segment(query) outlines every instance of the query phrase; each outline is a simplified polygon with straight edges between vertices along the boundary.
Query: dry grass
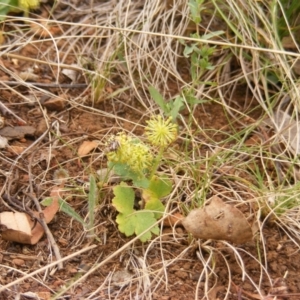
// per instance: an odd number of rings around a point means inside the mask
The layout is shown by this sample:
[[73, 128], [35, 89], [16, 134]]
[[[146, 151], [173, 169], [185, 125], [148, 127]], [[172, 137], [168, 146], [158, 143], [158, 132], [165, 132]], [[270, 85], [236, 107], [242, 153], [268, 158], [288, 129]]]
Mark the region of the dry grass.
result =
[[[46, 65], [58, 80], [60, 71], [65, 68], [72, 68], [82, 75], [93, 89], [92, 100], [85, 91], [69, 100], [70, 106], [112, 120], [115, 124], [114, 131], [122, 130], [123, 122], [131, 123], [133, 130], [142, 127], [143, 120], [160, 111], [148, 94], [148, 87], [153, 86], [161, 92], [167, 100], [174, 97], [174, 85], [178, 86], [178, 93], [188, 87], [196, 97], [222, 106], [230, 123], [239, 128], [234, 130], [228, 126], [219, 129], [205, 128], [193, 114], [199, 107], [186, 104], [191, 118], [180, 117], [180, 142], [186, 148], [170, 150], [170, 157], [166, 158], [166, 169], [174, 179], [174, 190], [166, 201], [168, 215], [174, 207], [174, 203], [181, 203], [181, 197], [186, 197], [185, 203], [178, 206], [183, 214], [206, 201], [207, 195], [216, 194], [237, 205], [244, 204], [257, 206], [256, 216], [259, 226], [258, 242], [263, 257], [256, 257], [241, 247], [235, 247], [226, 242], [217, 246], [213, 241], [203, 242], [192, 241], [180, 255], [171, 259], [166, 259], [164, 249], [167, 243], [176, 245], [182, 237], [178, 237], [174, 231], [166, 242], [162, 234], [145, 246], [143, 255], [132, 255], [128, 263], [134, 272], [131, 284], [136, 286], [135, 295], [139, 295], [139, 299], [151, 299], [158, 288], [164, 285], [168, 289], [168, 275], [167, 268], [183, 258], [196, 244], [199, 261], [204, 265], [197, 284], [205, 287], [203, 299], [208, 298], [218, 282], [216, 256], [220, 256], [227, 266], [229, 277], [224, 299], [229, 299], [231, 269], [227, 256], [222, 250], [231, 251], [240, 267], [243, 279], [247, 278], [262, 298], [261, 281], [253, 282], [243, 263], [245, 255], [257, 262], [261, 273], [260, 278], [268, 278], [272, 286], [272, 281], [268, 273], [263, 231], [267, 217], [272, 217], [298, 247], [300, 225], [297, 181], [299, 177], [298, 151], [290, 148], [291, 134], [287, 129], [293, 126], [298, 137], [299, 82], [293, 71], [293, 66], [300, 55], [283, 49], [274, 27], [275, 15], [269, 21], [265, 16], [263, 1], [250, 2], [229, 0], [221, 4], [216, 1], [205, 4], [202, 23], [197, 29], [203, 35], [222, 29], [226, 34], [211, 40], [189, 38], [188, 33], [196, 29], [190, 20], [187, 1], [90, 1], [95, 5], [79, 3], [73, 5], [66, 1], [59, 1], [49, 15], [49, 28], [46, 19], [42, 22], [31, 19], [25, 20], [30, 24], [34, 24], [49, 32], [49, 38], [35, 39], [34, 31], [28, 31], [13, 24], [16, 19], [8, 18], [6, 22], [14, 29], [7, 36], [9, 43], [0, 48], [2, 56], [15, 57], [26, 60], [18, 51], [29, 45], [38, 51], [38, 56], [33, 62]], [[199, 49], [207, 44], [216, 47], [215, 52], [210, 58], [215, 68], [204, 72], [198, 82], [191, 82], [190, 76], [185, 76], [189, 71], [189, 61], [183, 57], [183, 45], [181, 39], [188, 43], [199, 41]], [[124, 104], [137, 113], [139, 121], [131, 121], [109, 112], [97, 109], [98, 103], [113, 100], [118, 103], [118, 97], [125, 94], [132, 100]], [[139, 235], [93, 266], [90, 270], [52, 298], [57, 299], [113, 259], [126, 251], [134, 252], [134, 247]], [[16, 284], [27, 277], [37, 278], [36, 275], [58, 264], [54, 262], [8, 285], [0, 287], [0, 291]], [[148, 261], [147, 254], [155, 248], [160, 252], [161, 264], [157, 267]], [[263, 136], [261, 144], [245, 146], [245, 140], [252, 135]], [[280, 123], [275, 115], [278, 108], [294, 117]], [[97, 299], [97, 292], [110, 286], [111, 277], [85, 299]], [[116, 80], [120, 83], [112, 100], [106, 88]], [[246, 99], [237, 105], [237, 95], [240, 86], [244, 86]], [[53, 170], [48, 166], [38, 177], [48, 187], [47, 174]], [[278, 171], [278, 178], [271, 177], [269, 173], [269, 163]], [[63, 33], [58, 36], [50, 34], [53, 25]], [[16, 80], [20, 80], [12, 71], [2, 66], [7, 74]], [[47, 42], [53, 45], [44, 52], [40, 51], [40, 46]], [[272, 128], [275, 134], [264, 136], [266, 125]], [[282, 84], [272, 84], [268, 77], [272, 75]], [[277, 148], [279, 142], [284, 143], [289, 152]], [[256, 120], [252, 117], [254, 110], [261, 112]], [[217, 180], [221, 175], [225, 177], [225, 186]], [[76, 252], [71, 256], [77, 256], [80, 251], [89, 251], [92, 246]], [[101, 132], [103, 145], [108, 132]], [[280, 103], [287, 98], [289, 103], [283, 108]], [[218, 135], [224, 136], [218, 143], [213, 137]], [[13, 169], [24, 153], [11, 164]], [[265, 221], [260, 222], [262, 213], [266, 215]], [[231, 174], [231, 166], [238, 166]], [[194, 299], [201, 299], [197, 291]], [[55, 140], [50, 136], [50, 146]], [[49, 121], [45, 115], [45, 120], [50, 128]], [[24, 101], [29, 101], [21, 93]], [[215, 84], [207, 85], [208, 80]], [[46, 91], [37, 88], [42, 94]], [[79, 141], [74, 139], [74, 146]], [[204, 257], [203, 252], [210, 254]], [[49, 146], [49, 156], [52, 150]]]

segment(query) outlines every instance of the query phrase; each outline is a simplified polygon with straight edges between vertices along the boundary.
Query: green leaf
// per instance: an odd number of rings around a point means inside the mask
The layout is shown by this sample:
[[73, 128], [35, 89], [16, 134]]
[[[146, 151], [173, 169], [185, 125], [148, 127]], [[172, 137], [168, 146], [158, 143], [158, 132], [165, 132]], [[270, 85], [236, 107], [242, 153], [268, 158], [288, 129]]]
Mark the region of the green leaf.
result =
[[95, 208], [97, 204], [98, 200], [98, 191], [95, 179], [96, 178], [92, 175], [90, 175], [89, 188], [88, 201], [89, 213], [89, 217], [88, 230], [92, 231], [89, 233], [92, 235], [94, 234], [93, 230], [94, 226], [95, 212]]
[[[156, 220], [153, 213], [144, 211], [139, 211], [135, 214], [136, 218], [136, 223], [135, 234], [138, 235], [140, 234], [152, 226], [156, 221]], [[159, 233], [159, 229], [158, 224], [151, 229], [140, 237], [141, 242], [145, 242], [151, 239], [151, 233], [158, 235]]]
[[135, 232], [136, 222], [136, 218], [134, 214], [126, 215], [121, 213], [117, 215], [116, 222], [117, 222], [119, 231], [124, 234], [128, 237], [134, 234]]
[[154, 193], [159, 199], [169, 195], [172, 189], [172, 181], [166, 178], [161, 178], [154, 176], [151, 180], [148, 189]]
[[12, 9], [11, 5], [11, 0], [2, 0], [0, 4], [0, 21], [4, 20], [6, 17], [6, 16], [11, 9]]
[[[79, 222], [84, 226], [86, 225], [86, 224], [81, 216], [65, 201], [59, 198], [58, 201], [60, 207], [60, 211], [61, 211], [65, 213], [75, 220]], [[41, 201], [41, 204], [44, 206], [49, 206], [51, 205], [53, 201], [52, 197], [47, 197]]]
[[183, 52], [183, 55], [187, 58], [193, 53], [196, 46], [194, 43], [192, 46], [190, 46], [186, 45]]
[[154, 216], [156, 220], [162, 217], [164, 210], [165, 212], [165, 207], [159, 199], [155, 197], [151, 197], [150, 195], [150, 199], [146, 202], [145, 206], [145, 210], [146, 210], [150, 211], [154, 213]]
[[132, 180], [134, 185], [135, 186], [141, 188], [147, 188], [149, 185], [149, 181], [143, 174], [139, 174], [134, 172], [129, 168], [127, 164], [121, 163], [119, 163], [109, 162], [109, 168], [112, 168], [116, 174], [120, 176], [123, 180]]
[[19, 13], [20, 12], [24, 11], [24, 7], [20, 4], [19, 0], [0, 0], [0, 21], [4, 20], [9, 12]]
[[203, 0], [189, 0], [188, 4], [190, 9], [190, 13], [192, 21], [196, 24], [198, 24], [202, 21], [201, 20], [200, 12], [205, 8], [201, 7], [203, 3]]
[[150, 230], [141, 236], [140, 239], [142, 242], [146, 242], [146, 241], [151, 239], [151, 233], [158, 235], [159, 233], [159, 228], [157, 225], [150, 229], [149, 228], [156, 222], [156, 218], [155, 218], [153, 213], [152, 212], [142, 211], [135, 211], [131, 214], [127, 215], [123, 214], [119, 214], [117, 217], [116, 221], [118, 224], [118, 228], [120, 232], [125, 234], [128, 237], [134, 234], [138, 235], [145, 231], [148, 229]]
[[173, 120], [176, 120], [177, 116], [178, 118], [179, 112], [183, 107], [184, 105], [184, 100], [181, 96], [177, 96], [179, 97], [176, 97], [174, 101], [173, 100], [173, 104], [170, 112], [171, 113], [167, 114], [171, 116]]
[[46, 207], [51, 205], [53, 201], [53, 198], [51, 197], [47, 197], [43, 199], [40, 203], [44, 206], [46, 206]]
[[[196, 105], [197, 104], [203, 104], [209, 102], [208, 100], [198, 99], [195, 95], [193, 91], [189, 90], [185, 90], [184, 92], [183, 90], [184, 96], [185, 98], [187, 103], [192, 106]], [[204, 83], [207, 84], [207, 82]], [[209, 85], [209, 82], [208, 83]]]
[[11, 0], [1, 0], [0, 5], [0, 9], [3, 7], [7, 7], [8, 5], [8, 8], [11, 4]]
[[215, 31], [208, 34], [203, 35], [202, 34], [201, 39], [207, 40], [212, 38], [213, 37], [219, 36], [225, 33], [223, 30], [218, 30], [220, 31]]
[[117, 209], [117, 211], [121, 213], [126, 215], [130, 214], [135, 211], [134, 210], [133, 208], [135, 195], [133, 189], [123, 182], [121, 182], [119, 186], [114, 187], [113, 190], [115, 196], [112, 201], [113, 206]]
[[[155, 225], [153, 229], [149, 229], [156, 221], [156, 216], [158, 215], [151, 211], [147, 211], [141, 210], [142, 211], [137, 211], [133, 209], [135, 195], [133, 189], [126, 184], [127, 183], [122, 182], [119, 186], [116, 186], [113, 190], [115, 196], [112, 201], [114, 206], [119, 213], [116, 219], [118, 226], [119, 231], [127, 236], [130, 236], [134, 234], [138, 235], [145, 231], [148, 229], [150, 230], [140, 237], [140, 241], [144, 242], [151, 239], [151, 233], [155, 234], [159, 234], [159, 227]], [[149, 205], [149, 210], [153, 207], [155, 211], [163, 209], [158, 204], [154, 202]]]
[[153, 86], [150, 86], [149, 89], [150, 94], [153, 99], [156, 103], [163, 111], [166, 115], [168, 113], [168, 109], [166, 105], [166, 102], [163, 97], [159, 92], [160, 91], [156, 90]]
[[149, 188], [142, 191], [142, 197], [145, 202], [145, 210], [149, 210], [154, 213], [154, 218], [159, 219], [162, 215], [165, 209], [164, 205], [162, 204], [160, 199], [170, 194], [172, 187], [172, 182], [166, 178], [162, 178], [154, 177], [150, 182]]
[[114, 170], [114, 172], [125, 180], [127, 179], [131, 179], [130, 174], [131, 176], [131, 173], [129, 169], [128, 171], [128, 166], [126, 164], [122, 163], [109, 162], [108, 165], [108, 167]]
[[90, 175], [89, 187], [89, 191], [88, 200], [91, 205], [92, 206], [96, 206], [98, 201], [98, 191], [95, 179], [96, 178], [92, 175]]
[[144, 189], [149, 187], [150, 182], [146, 177], [142, 177], [142, 178], [138, 176], [136, 178], [132, 178], [133, 182], [133, 185], [136, 187]]
[[84, 220], [69, 204], [63, 200], [59, 199], [60, 210], [67, 214], [68, 215], [72, 218], [80, 223], [84, 226], [86, 226], [86, 224]]
[[207, 59], [215, 52], [215, 47], [212, 47], [205, 46], [201, 47], [199, 54], [203, 57]]

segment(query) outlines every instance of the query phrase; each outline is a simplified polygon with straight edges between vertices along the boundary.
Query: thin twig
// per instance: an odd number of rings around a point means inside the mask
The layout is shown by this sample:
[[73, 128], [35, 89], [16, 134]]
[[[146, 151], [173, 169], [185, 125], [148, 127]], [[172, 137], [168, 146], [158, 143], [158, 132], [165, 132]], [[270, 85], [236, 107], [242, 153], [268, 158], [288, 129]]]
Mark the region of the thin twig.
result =
[[27, 124], [27, 122], [16, 115], [13, 111], [8, 108], [0, 101], [0, 109], [4, 116], [5, 114], [6, 116], [6, 113], [13, 115], [14, 117], [20, 121], [25, 124]]
[[[35, 216], [32, 210], [25, 205], [25, 208], [17, 204], [19, 202], [15, 197], [11, 196], [8, 194], [3, 194], [2, 197], [3, 200], [7, 202], [12, 206], [17, 209], [17, 211], [26, 213], [27, 214], [31, 217], [31, 219], [35, 221], [36, 222], [39, 222], [42, 226], [40, 219]], [[35, 225], [37, 223], [34, 223], [34, 224]]]
[[[39, 213], [40, 220], [39, 220], [47, 236], [48, 240], [55, 255], [57, 260], [60, 261], [62, 258], [59, 249], [55, 240], [52, 234], [47, 225], [42, 209], [38, 200], [35, 196], [35, 194], [33, 188], [33, 182], [31, 166], [32, 166], [32, 160], [35, 153], [35, 151], [33, 151], [30, 157], [28, 167], [29, 184], [30, 190], [30, 194], [26, 194], [34, 201], [36, 208]], [[58, 265], [58, 269], [63, 269], [63, 263], [59, 261]], [[51, 125], [47, 131], [48, 132], [50, 131]]]
[[84, 83], [64, 84], [65, 83], [60, 84], [54, 83], [45, 83], [35, 82], [9, 81], [3, 81], [0, 83], [15, 87], [16, 86], [26, 86], [30, 87], [31, 86], [45, 88], [85, 88], [89, 85], [88, 84]]
[[[30, 184], [30, 193], [27, 194], [34, 202], [38, 212], [39, 212], [39, 221], [43, 228], [47, 236], [48, 240], [51, 245], [53, 251], [55, 255], [57, 260], [61, 262], [58, 263], [58, 269], [63, 269], [63, 264], [60, 260], [62, 259], [59, 249], [55, 240], [50, 230], [49, 229], [45, 220], [44, 214], [41, 207], [39, 202], [34, 193], [33, 190], [32, 184]], [[31, 175], [31, 173], [29, 173], [29, 178]], [[31, 183], [31, 178], [30, 181]]]

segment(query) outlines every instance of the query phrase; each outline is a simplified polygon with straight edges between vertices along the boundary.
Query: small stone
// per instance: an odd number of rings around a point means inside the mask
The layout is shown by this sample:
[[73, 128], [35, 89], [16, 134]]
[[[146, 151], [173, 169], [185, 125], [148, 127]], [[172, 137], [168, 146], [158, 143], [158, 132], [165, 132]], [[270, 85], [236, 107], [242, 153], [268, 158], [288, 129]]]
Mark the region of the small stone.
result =
[[38, 122], [37, 127], [35, 133], [36, 137], [38, 137], [45, 133], [48, 129], [47, 123], [44, 118], [42, 119]]
[[177, 233], [181, 235], [184, 234], [184, 230], [180, 227], [178, 227], [175, 229]]
[[116, 285], [114, 286], [122, 287], [126, 286], [131, 281], [132, 277], [133, 277], [131, 273], [130, 273], [126, 270], [119, 270], [114, 273], [112, 277], [112, 284]]
[[79, 271], [75, 268], [71, 268], [68, 270], [70, 272], [68, 273], [75, 274]]
[[67, 96], [66, 94], [61, 94], [61, 95], [49, 99], [44, 102], [43, 105], [45, 107], [49, 110], [52, 111], [60, 111], [64, 110], [65, 106], [66, 106]]
[[176, 274], [175, 275], [179, 278], [183, 280], [187, 278], [188, 277], [188, 273], [184, 271], [178, 271], [174, 273]]
[[20, 259], [16, 258], [12, 260], [12, 263], [17, 266], [23, 266], [25, 263], [26, 262], [22, 259]]
[[1, 129], [0, 130], [0, 135], [8, 140], [18, 139], [20, 140], [27, 136], [34, 136], [36, 129], [32, 126], [16, 126], [14, 127], [6, 126]]
[[191, 270], [192, 268], [192, 266], [190, 262], [188, 262], [184, 264], [183, 267], [184, 270]]
[[64, 282], [63, 281], [59, 279], [59, 280], [54, 281], [53, 284], [54, 287], [59, 287], [63, 286]]

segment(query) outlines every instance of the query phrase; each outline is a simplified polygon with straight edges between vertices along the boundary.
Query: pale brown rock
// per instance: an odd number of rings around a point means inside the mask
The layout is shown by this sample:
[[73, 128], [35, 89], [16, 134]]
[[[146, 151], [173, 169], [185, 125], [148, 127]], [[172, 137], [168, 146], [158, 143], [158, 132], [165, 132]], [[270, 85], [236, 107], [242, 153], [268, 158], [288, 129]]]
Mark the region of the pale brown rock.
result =
[[244, 215], [235, 207], [222, 201], [218, 196], [213, 196], [209, 204], [204, 206], [203, 208], [192, 210], [186, 218], [182, 222], [182, 224], [188, 232], [192, 234], [196, 238], [204, 239], [225, 240], [238, 244], [242, 244], [251, 240], [253, 236], [253, 234], [250, 226]]

